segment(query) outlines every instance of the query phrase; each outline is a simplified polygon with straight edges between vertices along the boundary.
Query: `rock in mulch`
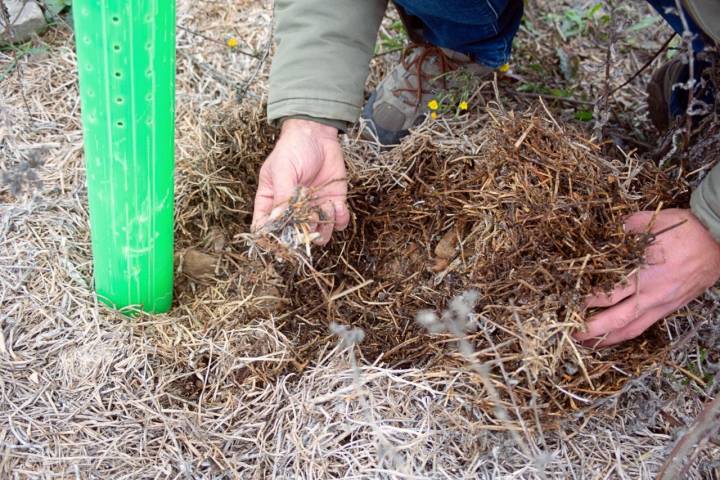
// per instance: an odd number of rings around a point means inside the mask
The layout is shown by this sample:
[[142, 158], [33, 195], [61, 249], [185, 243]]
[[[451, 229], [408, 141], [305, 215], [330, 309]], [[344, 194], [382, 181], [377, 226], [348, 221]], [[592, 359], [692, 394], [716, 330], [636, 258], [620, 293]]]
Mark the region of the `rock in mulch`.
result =
[[33, 35], [42, 33], [47, 27], [47, 23], [42, 10], [36, 2], [24, 0], [3, 0], [0, 5], [0, 45], [25, 42], [31, 39]]

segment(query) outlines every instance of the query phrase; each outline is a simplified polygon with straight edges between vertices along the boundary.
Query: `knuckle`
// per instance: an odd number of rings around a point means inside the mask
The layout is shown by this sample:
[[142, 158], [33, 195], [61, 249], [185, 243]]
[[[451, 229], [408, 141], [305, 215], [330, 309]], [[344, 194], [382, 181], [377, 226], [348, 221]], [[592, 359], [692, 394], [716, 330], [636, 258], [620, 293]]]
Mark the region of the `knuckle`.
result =
[[624, 315], [618, 315], [613, 317], [612, 317], [609, 323], [611, 330], [618, 330], [626, 327], [631, 320], [628, 316]]
[[615, 315], [610, 319], [609, 323], [612, 330], [617, 330], [624, 329], [639, 317], [638, 309], [635, 305], [632, 310]]
[[626, 339], [633, 339], [638, 337], [644, 333], [647, 328], [646, 326], [642, 325], [631, 324], [626, 330]]

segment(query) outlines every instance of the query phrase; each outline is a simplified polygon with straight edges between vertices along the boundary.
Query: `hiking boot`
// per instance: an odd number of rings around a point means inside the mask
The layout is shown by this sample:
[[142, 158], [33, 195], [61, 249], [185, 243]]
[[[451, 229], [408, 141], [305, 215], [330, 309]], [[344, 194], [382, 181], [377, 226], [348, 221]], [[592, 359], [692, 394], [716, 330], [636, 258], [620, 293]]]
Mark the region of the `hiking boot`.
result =
[[[653, 124], [660, 132], [664, 132], [674, 125], [679, 117], [685, 116], [688, 112], [689, 92], [687, 83], [689, 78], [689, 67], [679, 55], [659, 67], [654, 73], [647, 87], [649, 116]], [[713, 110], [715, 93], [715, 87], [711, 73], [711, 59], [704, 59], [696, 58], [694, 62], [694, 76], [696, 80], [693, 89], [693, 104], [690, 112], [698, 121]]]
[[387, 75], [372, 93], [362, 112], [361, 117], [366, 120], [362, 135], [365, 139], [376, 140], [385, 146], [398, 144], [402, 138], [409, 133], [409, 129], [422, 123], [429, 111], [428, 102], [442, 92], [458, 87], [458, 77], [466, 72], [480, 80], [492, 73], [493, 69], [476, 63], [468, 56], [446, 49], [429, 45], [413, 44], [407, 48], [400, 63]]

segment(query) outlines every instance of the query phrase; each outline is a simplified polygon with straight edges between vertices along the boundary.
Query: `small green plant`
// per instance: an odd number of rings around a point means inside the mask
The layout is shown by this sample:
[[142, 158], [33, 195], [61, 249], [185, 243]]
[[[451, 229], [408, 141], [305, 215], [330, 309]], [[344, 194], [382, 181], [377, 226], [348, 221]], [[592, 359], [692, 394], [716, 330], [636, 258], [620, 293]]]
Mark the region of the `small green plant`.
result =
[[387, 33], [381, 29], [380, 34], [380, 41], [376, 48], [375, 54], [382, 54], [402, 50], [408, 41], [408, 36], [404, 26], [400, 20], [395, 20], [389, 27]]
[[566, 88], [549, 87], [549, 86], [539, 83], [533, 82], [528, 82], [519, 86], [517, 90], [521, 92], [542, 94], [560, 98], [568, 98], [572, 97], [573, 93], [572, 91]]
[[48, 18], [53, 17], [57, 15], [67, 8], [71, 6], [73, 0], [45, 0], [41, 3]]
[[554, 24], [558, 32], [564, 41], [572, 37], [586, 35], [594, 25], [605, 25], [609, 23], [610, 19], [609, 15], [603, 11], [603, 4], [599, 2], [586, 9], [569, 8], [560, 14], [551, 13], [546, 16], [547, 20]]
[[592, 111], [586, 110], [585, 109], [575, 110], [574, 118], [579, 121], [586, 122], [590, 121], [593, 119], [593, 115]]
[[628, 27], [626, 31], [629, 32], [636, 32], [657, 24], [660, 21], [660, 17], [656, 15], [648, 15], [639, 21]]
[[0, 82], [11, 76], [16, 69], [19, 63], [24, 57], [42, 53], [47, 53], [48, 49], [46, 46], [41, 46], [35, 47], [31, 41], [30, 41], [23, 44], [17, 45], [10, 44], [0, 47], [0, 51], [11, 51], [15, 52], [13, 59], [6, 67], [0, 70]]
[[[550, 97], [554, 97], [558, 99], [568, 99], [573, 98], [574, 94], [573, 90], [566, 88], [550, 87], [541, 83], [531, 82], [526, 82], [518, 87], [516, 91], [544, 95]], [[574, 118], [579, 121], [588, 122], [593, 119], [593, 112], [585, 108], [577, 108], [574, 113]]]
[[712, 385], [715, 379], [714, 373], [710, 371], [701, 371], [697, 364], [703, 365], [707, 362], [709, 354], [709, 350], [706, 348], [700, 348], [700, 356], [697, 363], [694, 362], [689, 364], [687, 368], [694, 376], [700, 379], [708, 385]]
[[[430, 111], [430, 116], [434, 119], [444, 115], [452, 115], [456, 116], [466, 112], [469, 108], [469, 100], [472, 92], [477, 88], [478, 84], [477, 77], [469, 72], [463, 71], [458, 72], [451, 72], [446, 75], [447, 82], [453, 86], [440, 92], [436, 95], [428, 102], [427, 106]], [[433, 81], [442, 81], [440, 77]]]

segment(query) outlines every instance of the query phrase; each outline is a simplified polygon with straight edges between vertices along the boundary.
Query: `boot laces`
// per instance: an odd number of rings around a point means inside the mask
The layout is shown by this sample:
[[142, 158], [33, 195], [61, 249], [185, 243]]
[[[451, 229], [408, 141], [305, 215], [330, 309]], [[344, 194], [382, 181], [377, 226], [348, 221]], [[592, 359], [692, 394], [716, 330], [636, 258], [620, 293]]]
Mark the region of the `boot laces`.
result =
[[[398, 97], [405, 103], [412, 106], [419, 107], [424, 92], [429, 91], [425, 89], [425, 85], [431, 82], [437, 78], [441, 79], [443, 89], [447, 89], [447, 74], [470, 62], [467, 60], [460, 60], [454, 59], [447, 55], [443, 49], [434, 45], [426, 44], [411, 43], [404, 49], [401, 59], [402, 66], [408, 71], [412, 71], [417, 79], [417, 84], [413, 85], [409, 78], [405, 79], [405, 87], [394, 89], [393, 94]], [[427, 59], [436, 58], [438, 66], [440, 71], [439, 75], [429, 75], [422, 69]], [[410, 92], [415, 93], [415, 101], [409, 100], [400, 95], [401, 92]], [[417, 49], [422, 50], [410, 60], [410, 54]]]

